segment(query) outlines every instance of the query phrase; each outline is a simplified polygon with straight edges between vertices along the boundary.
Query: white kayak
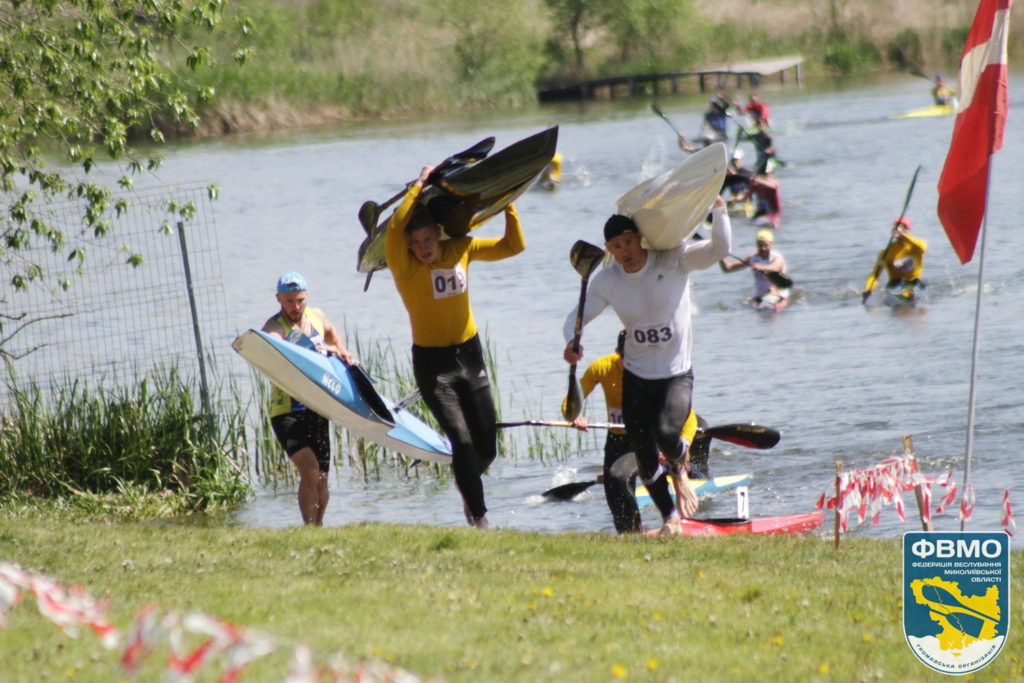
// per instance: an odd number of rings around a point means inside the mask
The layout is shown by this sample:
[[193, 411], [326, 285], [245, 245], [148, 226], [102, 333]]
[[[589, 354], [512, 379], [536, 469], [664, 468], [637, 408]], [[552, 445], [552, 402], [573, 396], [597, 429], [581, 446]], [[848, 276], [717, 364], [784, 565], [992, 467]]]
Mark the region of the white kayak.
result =
[[704, 221], [716, 196], [720, 193], [728, 164], [728, 153], [724, 143], [715, 143], [692, 155], [676, 168], [644, 181], [619, 198], [617, 205], [618, 213], [632, 218], [652, 249], [671, 249], [677, 247], [691, 237]]

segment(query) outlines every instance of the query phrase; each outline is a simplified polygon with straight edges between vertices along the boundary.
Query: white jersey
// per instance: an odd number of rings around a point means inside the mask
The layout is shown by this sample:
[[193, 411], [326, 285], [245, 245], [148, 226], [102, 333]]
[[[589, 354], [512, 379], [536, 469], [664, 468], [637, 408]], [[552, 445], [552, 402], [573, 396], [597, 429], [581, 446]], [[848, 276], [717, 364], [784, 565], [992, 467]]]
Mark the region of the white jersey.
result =
[[[645, 266], [635, 273], [628, 273], [617, 263], [597, 273], [590, 282], [582, 322], [588, 323], [610, 305], [618, 315], [627, 332], [624, 356], [624, 368], [643, 379], [660, 379], [681, 375], [691, 368], [692, 332], [688, 273], [708, 268], [726, 256], [731, 249], [731, 227], [725, 207], [713, 210], [712, 238], [669, 250], [648, 250]], [[563, 330], [567, 343], [573, 336], [576, 312], [575, 307], [567, 317]]]

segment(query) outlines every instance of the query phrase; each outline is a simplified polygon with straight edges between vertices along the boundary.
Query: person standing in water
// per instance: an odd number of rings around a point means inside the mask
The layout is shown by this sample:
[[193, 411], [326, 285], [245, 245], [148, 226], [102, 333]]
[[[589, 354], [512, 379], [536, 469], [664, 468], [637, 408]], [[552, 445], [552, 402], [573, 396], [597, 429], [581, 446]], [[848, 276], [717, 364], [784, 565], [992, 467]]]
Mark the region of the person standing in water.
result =
[[[272, 384], [270, 398], [270, 415], [273, 431], [299, 474], [298, 503], [304, 524], [322, 526], [325, 512], [330, 497], [327, 477], [330, 463], [329, 421]], [[340, 334], [321, 309], [308, 307], [308, 286], [305, 279], [297, 272], [287, 272], [278, 279], [275, 295], [281, 309], [266, 321], [262, 330], [269, 335], [326, 354], [334, 354], [347, 364], [353, 363], [353, 356], [342, 342]]]
[[[645, 249], [637, 224], [627, 216], [615, 214], [604, 225], [605, 246], [616, 262], [591, 278], [582, 317], [585, 325], [610, 305], [626, 329], [623, 380], [623, 421], [637, 457], [640, 477], [663, 518], [662, 534], [682, 534], [681, 520], [669, 491], [666, 468], [659, 463], [659, 452], [663, 453], [673, 473], [681, 473], [687, 446], [679, 436], [690, 411], [693, 379], [689, 273], [710, 267], [726, 256], [731, 248], [731, 226], [723, 197], [717, 196], [712, 207], [712, 238], [666, 250]], [[678, 484], [678, 502], [682, 515], [691, 516], [697, 509], [698, 500], [685, 475], [674, 477]], [[575, 307], [567, 316], [562, 332], [567, 342], [562, 358], [574, 364], [583, 358], [583, 347], [575, 351], [573, 342], [576, 313]]]

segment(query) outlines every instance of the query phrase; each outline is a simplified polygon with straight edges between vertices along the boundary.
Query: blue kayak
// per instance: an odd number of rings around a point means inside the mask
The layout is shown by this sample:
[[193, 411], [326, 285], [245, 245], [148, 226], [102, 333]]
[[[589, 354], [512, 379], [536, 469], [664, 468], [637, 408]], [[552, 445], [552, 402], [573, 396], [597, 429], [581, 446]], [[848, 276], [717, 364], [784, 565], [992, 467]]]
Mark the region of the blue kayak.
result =
[[346, 366], [339, 358], [325, 355], [256, 330], [248, 330], [235, 339], [232, 346], [246, 361], [284, 391], [324, 417], [353, 433], [411, 458], [450, 465], [451, 449], [447, 440], [407, 410], [396, 407], [395, 403], [375, 390], [370, 379], [359, 365]]

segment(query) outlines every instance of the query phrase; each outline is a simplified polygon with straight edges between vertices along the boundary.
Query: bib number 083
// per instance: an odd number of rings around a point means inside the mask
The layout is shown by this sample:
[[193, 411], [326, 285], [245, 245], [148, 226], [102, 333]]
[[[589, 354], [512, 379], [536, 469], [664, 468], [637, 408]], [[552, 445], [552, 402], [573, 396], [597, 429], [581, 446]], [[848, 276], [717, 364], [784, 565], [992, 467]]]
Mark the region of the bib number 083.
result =
[[639, 344], [654, 345], [664, 344], [672, 339], [672, 329], [668, 326], [657, 326], [645, 328], [634, 328], [633, 333], [634, 341]]

